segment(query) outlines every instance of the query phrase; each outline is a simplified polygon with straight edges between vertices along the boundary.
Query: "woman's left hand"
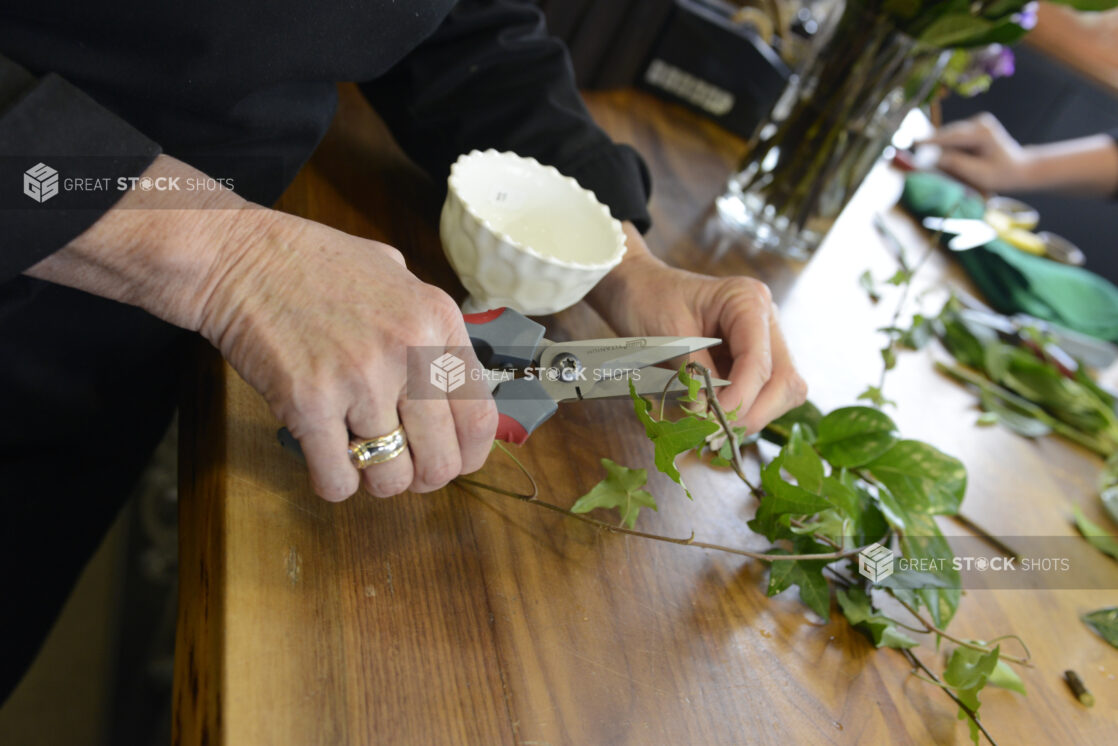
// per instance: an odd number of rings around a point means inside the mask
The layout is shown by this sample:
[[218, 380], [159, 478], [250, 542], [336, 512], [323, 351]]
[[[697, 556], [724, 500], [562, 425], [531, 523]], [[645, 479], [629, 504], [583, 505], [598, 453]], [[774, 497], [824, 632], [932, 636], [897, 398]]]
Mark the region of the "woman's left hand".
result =
[[749, 277], [716, 278], [670, 267], [651, 254], [637, 230], [627, 222], [628, 251], [625, 260], [598, 284], [587, 299], [619, 335], [632, 336], [670, 335], [720, 337], [723, 344], [709, 351], [695, 352], [693, 359], [711, 369], [713, 374], [729, 379], [732, 383], [719, 391], [718, 400], [728, 413], [740, 405], [737, 422], [745, 425], [750, 434], [758, 431], [776, 417], [806, 401], [807, 385], [796, 371], [780, 329], [770, 291], [764, 283]]

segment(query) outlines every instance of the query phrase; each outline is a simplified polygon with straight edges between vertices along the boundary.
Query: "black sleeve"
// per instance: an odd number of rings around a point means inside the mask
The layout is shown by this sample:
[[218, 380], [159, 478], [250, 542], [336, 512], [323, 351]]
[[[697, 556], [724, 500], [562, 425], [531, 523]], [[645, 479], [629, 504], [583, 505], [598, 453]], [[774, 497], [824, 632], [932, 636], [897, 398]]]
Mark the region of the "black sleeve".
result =
[[[88, 228], [124, 194], [117, 186], [119, 177], [134, 177], [143, 172], [160, 152], [159, 146], [54, 73], [36, 77], [19, 65], [0, 54], [0, 283], [8, 280], [65, 245]], [[70, 190], [66, 184], [93, 184], [92, 179], [104, 189]]]
[[576, 88], [568, 53], [562, 42], [548, 34], [541, 11], [531, 3], [515, 0], [464, 0], [458, 3], [435, 33], [380, 79], [362, 85], [363, 92], [382, 116], [407, 154], [437, 178], [444, 178], [460, 153], [491, 148], [533, 157], [575, 179], [608, 206], [616, 219], [632, 221], [643, 233], [651, 225], [647, 205], [651, 187], [648, 169], [634, 149], [615, 143], [594, 123]]

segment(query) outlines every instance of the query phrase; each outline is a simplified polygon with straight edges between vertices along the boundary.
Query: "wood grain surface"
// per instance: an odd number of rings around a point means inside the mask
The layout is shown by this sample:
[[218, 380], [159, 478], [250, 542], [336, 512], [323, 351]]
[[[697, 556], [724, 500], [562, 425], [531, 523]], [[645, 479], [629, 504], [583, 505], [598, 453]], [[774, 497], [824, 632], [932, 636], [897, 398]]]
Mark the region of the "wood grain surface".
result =
[[[515, 500], [453, 485], [435, 494], [381, 500], [362, 494], [338, 505], [314, 497], [301, 464], [275, 444], [276, 423], [262, 400], [211, 352], [203, 352], [183, 412], [180, 617], [176, 659], [174, 738], [176, 744], [607, 744], [964, 743], [967, 731], [944, 693], [912, 676], [900, 654], [874, 648], [837, 613], [824, 625], [790, 593], [765, 598], [765, 567], [743, 558], [609, 534]], [[822, 409], [847, 404], [880, 373], [876, 328], [889, 321], [895, 294], [874, 306], [857, 287], [863, 269], [885, 278], [896, 266], [870, 221], [878, 211], [912, 252], [923, 252], [927, 239], [891, 206], [900, 190], [899, 175], [877, 168], [816, 256], [806, 267], [718, 244], [708, 226], [711, 203], [745, 145], [699, 118], [641, 94], [627, 91], [587, 96], [597, 119], [617, 139], [635, 144], [648, 159], [655, 181], [651, 247], [672, 263], [717, 275], [756, 275], [771, 284], [794, 355]], [[1118, 654], [1077, 621], [1081, 611], [1118, 603], [1118, 591], [991, 590], [966, 592], [952, 631], [976, 639], [1014, 632], [1027, 640], [1036, 666], [1022, 671], [1028, 698], [997, 689], [983, 692], [982, 719], [1001, 744], [1114, 743], [1118, 729]], [[976, 428], [973, 396], [934, 373], [929, 351], [904, 354], [886, 384], [902, 431], [962, 458], [971, 475], [964, 513], [997, 535], [1073, 535], [1067, 516], [1073, 503], [1101, 521], [1093, 486], [1099, 460], [1056, 439], [1026, 441], [997, 428]], [[443, 191], [409, 164], [353, 89], [343, 86], [340, 110], [328, 137], [280, 202], [279, 208], [400, 247], [421, 277], [463, 295], [439, 249], [436, 227]], [[568, 505], [602, 477], [600, 457], [647, 468], [661, 508], [640, 518], [645, 530], [753, 548], [766, 546], [744, 526], [756, 505], [732, 475], [681, 459], [694, 502], [652, 468], [651, 449], [626, 400], [566, 405], [518, 451], [549, 501]], [[581, 304], [545, 321], [553, 339], [609, 335], [593, 311]], [[478, 478], [514, 488], [526, 485], [514, 466], [496, 454]], [[1076, 704], [1060, 678], [1066, 668], [1077, 669], [1099, 702], [1092, 710]], [[958, 272], [937, 252], [922, 272], [921, 284], [934, 285]], [[1115, 563], [1093, 554], [1091, 571], [1118, 590]], [[927, 645], [920, 654], [938, 670], [943, 660]]]

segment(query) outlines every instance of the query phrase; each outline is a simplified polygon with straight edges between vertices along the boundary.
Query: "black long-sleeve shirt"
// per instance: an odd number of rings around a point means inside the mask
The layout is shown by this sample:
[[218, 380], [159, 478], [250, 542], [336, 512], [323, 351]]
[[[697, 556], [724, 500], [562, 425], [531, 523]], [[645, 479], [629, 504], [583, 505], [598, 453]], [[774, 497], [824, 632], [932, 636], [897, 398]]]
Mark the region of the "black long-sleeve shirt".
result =
[[[407, 153], [437, 178], [444, 177], [455, 157], [474, 148], [510, 150], [552, 165], [595, 192], [617, 217], [647, 228], [648, 175], [634, 150], [614, 143], [594, 125], [577, 92], [564, 46], [547, 34], [540, 12], [531, 3], [513, 0], [319, 0], [203, 0], [191, 3], [89, 0], [82, 3], [0, 1], [0, 284], [81, 234], [121, 197], [117, 179], [138, 176], [161, 150], [231, 183], [243, 197], [267, 205], [276, 199], [314, 149], [333, 117], [336, 81], [358, 81]], [[25, 194], [25, 172], [42, 163], [67, 178], [100, 178], [111, 187], [103, 192], [63, 192], [40, 202]]]

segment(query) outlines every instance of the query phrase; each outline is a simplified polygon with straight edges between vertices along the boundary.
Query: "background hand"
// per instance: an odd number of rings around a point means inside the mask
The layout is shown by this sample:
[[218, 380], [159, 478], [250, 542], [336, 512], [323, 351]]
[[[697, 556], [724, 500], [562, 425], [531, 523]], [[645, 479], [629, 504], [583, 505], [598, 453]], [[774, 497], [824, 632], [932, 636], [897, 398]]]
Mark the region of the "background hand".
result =
[[920, 144], [937, 145], [943, 149], [936, 164], [939, 168], [984, 192], [998, 192], [1004, 190], [1025, 189], [1031, 186], [1027, 183], [1029, 160], [1027, 152], [1005, 129], [992, 114], [982, 113], [972, 118], [947, 124]]

